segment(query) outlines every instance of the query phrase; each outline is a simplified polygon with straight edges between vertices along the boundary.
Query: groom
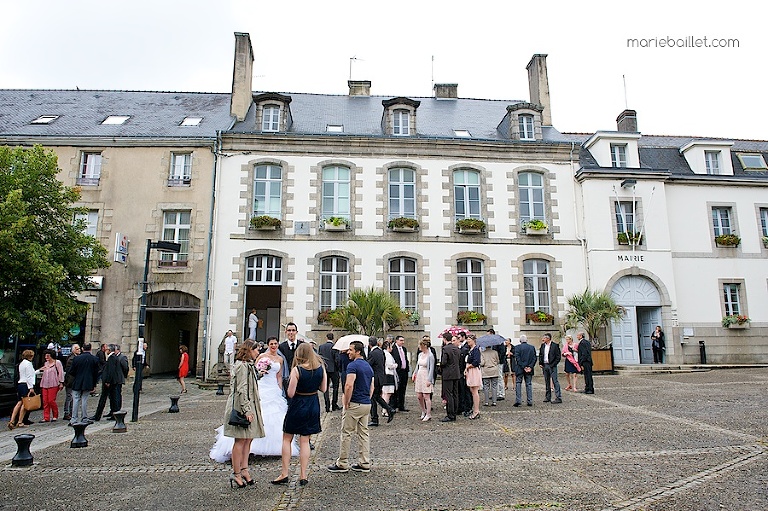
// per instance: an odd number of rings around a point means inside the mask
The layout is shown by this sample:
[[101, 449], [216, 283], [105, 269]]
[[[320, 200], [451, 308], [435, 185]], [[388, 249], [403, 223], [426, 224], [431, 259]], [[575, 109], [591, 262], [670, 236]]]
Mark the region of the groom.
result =
[[297, 339], [298, 328], [296, 324], [290, 321], [286, 326], [285, 334], [287, 339], [278, 345], [278, 349], [283, 356], [286, 362], [282, 370], [283, 389], [284, 393], [287, 392], [290, 374], [296, 349], [302, 341]]

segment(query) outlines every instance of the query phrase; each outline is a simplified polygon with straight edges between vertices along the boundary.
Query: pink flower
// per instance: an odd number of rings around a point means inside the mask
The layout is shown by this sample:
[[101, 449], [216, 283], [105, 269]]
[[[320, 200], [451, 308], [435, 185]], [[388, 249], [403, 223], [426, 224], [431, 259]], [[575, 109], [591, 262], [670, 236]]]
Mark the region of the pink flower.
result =
[[265, 357], [256, 362], [256, 368], [257, 370], [267, 372], [271, 367], [270, 360]]

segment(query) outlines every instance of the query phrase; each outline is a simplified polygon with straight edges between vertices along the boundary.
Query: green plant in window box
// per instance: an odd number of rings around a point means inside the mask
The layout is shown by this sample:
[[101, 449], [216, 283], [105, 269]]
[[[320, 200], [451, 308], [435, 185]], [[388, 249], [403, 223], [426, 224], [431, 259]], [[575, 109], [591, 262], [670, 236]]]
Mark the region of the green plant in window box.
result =
[[768, 247], [768, 236], [763, 236], [762, 239], [763, 244], [767, 249]]
[[733, 325], [738, 325], [740, 326], [750, 322], [751, 320], [750, 318], [744, 315], [725, 315], [722, 320], [722, 326], [727, 328]]
[[402, 312], [403, 316], [408, 323], [414, 325], [418, 325], [420, 318], [420, 314], [414, 309], [403, 309]]
[[333, 317], [336, 312], [336, 309], [327, 309], [319, 312], [317, 319], [318, 323], [330, 323]]
[[554, 316], [543, 311], [539, 310], [532, 313], [527, 314], [526, 318], [529, 322], [536, 323], [545, 323], [550, 324], [554, 322]]
[[344, 217], [332, 216], [324, 219], [324, 222], [329, 225], [336, 227], [346, 226], [349, 224], [349, 220]]
[[252, 217], [250, 222], [252, 228], [257, 229], [275, 229], [281, 227], [281, 220], [277, 218], [267, 215], [261, 215]]
[[419, 222], [413, 218], [400, 217], [392, 219], [388, 222], [388, 229], [409, 229], [414, 230], [419, 227]]
[[740, 244], [741, 239], [738, 235], [734, 234], [723, 234], [721, 235], [715, 236], [715, 241], [718, 245], [723, 246], [730, 246], [735, 247]]
[[480, 232], [485, 230], [486, 226], [485, 222], [481, 220], [477, 219], [465, 218], [456, 221], [456, 228], [460, 231], [476, 231]]
[[630, 244], [638, 245], [642, 243], [642, 234], [638, 232], [633, 233], [623, 232], [619, 232], [617, 235], [617, 240], [619, 244], [629, 245]]
[[457, 314], [457, 321], [462, 324], [478, 323], [483, 322], [487, 319], [486, 315], [480, 312], [468, 310], [469, 311], [459, 311]]
[[523, 222], [522, 226], [526, 229], [539, 230], [544, 230], [548, 228], [547, 223], [542, 220], [538, 219], [534, 219]]

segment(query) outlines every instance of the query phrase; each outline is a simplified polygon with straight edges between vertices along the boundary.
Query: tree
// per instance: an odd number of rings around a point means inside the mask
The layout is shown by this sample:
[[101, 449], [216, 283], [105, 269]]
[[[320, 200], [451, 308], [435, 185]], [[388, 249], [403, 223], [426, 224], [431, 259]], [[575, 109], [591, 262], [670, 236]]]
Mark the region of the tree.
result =
[[43, 339], [58, 340], [66, 335], [71, 325], [85, 315], [88, 306], [77, 301], [75, 294], [87, 288], [93, 270], [109, 266], [106, 249], [93, 237], [84, 232], [85, 225], [83, 221], [73, 223], [75, 213], [87, 211], [72, 205], [81, 198], [78, 189], [65, 186], [56, 179], [58, 168], [55, 154], [38, 146], [31, 148], [13, 148], [0, 145], [0, 333], [24, 337], [35, 335]]
[[569, 308], [565, 317], [565, 330], [576, 328], [581, 325], [586, 331], [594, 347], [599, 346], [598, 335], [599, 331], [607, 326], [610, 321], [621, 319], [625, 312], [625, 308], [617, 304], [608, 293], [586, 289], [583, 293], [568, 297]]
[[334, 310], [328, 321], [334, 326], [343, 329], [351, 333], [372, 336], [379, 336], [387, 332], [390, 328], [403, 325], [406, 320], [398, 302], [386, 291], [371, 288], [351, 291], [345, 305]]

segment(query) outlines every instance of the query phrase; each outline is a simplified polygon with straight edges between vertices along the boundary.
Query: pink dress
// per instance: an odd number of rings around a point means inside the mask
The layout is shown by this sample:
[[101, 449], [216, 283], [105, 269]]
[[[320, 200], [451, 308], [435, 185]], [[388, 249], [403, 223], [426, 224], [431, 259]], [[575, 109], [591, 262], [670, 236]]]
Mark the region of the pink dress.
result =
[[420, 393], [429, 394], [434, 392], [433, 385], [427, 385], [429, 384], [433, 384], [431, 371], [429, 369], [429, 357], [431, 357], [431, 353], [420, 352], [418, 356], [417, 366], [418, 366], [415, 383], [415, 392]]

